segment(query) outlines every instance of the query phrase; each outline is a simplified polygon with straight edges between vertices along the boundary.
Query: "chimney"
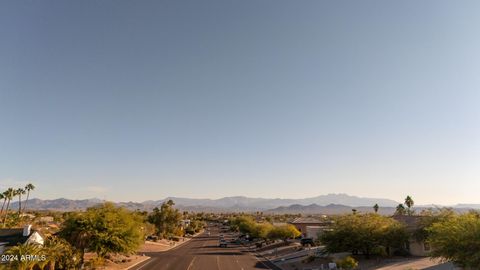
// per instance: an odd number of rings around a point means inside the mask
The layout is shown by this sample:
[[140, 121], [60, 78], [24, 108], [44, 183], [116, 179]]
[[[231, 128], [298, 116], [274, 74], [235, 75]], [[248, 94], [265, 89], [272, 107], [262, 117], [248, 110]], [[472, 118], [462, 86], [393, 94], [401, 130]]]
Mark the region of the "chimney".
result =
[[32, 225], [25, 225], [23, 229], [23, 236], [29, 236], [31, 233], [31, 229]]

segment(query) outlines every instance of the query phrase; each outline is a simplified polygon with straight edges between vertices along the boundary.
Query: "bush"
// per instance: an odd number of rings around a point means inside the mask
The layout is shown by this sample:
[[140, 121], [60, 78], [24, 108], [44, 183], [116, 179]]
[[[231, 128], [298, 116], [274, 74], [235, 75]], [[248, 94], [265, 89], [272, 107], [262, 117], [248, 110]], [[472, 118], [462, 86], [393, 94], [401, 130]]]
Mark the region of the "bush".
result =
[[358, 267], [358, 263], [353, 257], [349, 256], [348, 256], [336, 262], [337, 266], [342, 268], [345, 269], [354, 269]]
[[395, 249], [403, 247], [405, 243], [408, 239], [408, 235], [403, 225], [393, 219], [375, 214], [357, 214], [355, 215], [348, 215], [339, 217], [333, 226], [331, 231], [327, 231], [321, 235], [321, 242], [326, 246], [326, 250], [330, 253], [358, 251], [368, 258], [371, 255], [375, 255], [375, 251], [379, 248]]
[[386, 257], [390, 254], [388, 254], [386, 248], [381, 246], [373, 248], [372, 253], [374, 255], [376, 255], [382, 257]]
[[81, 251], [81, 262], [85, 251], [95, 252], [99, 258], [103, 258], [109, 253], [131, 254], [135, 252], [145, 239], [143, 233], [143, 220], [139, 215], [124, 208], [115, 206], [112, 202], [103, 204], [89, 208], [85, 212], [77, 213], [72, 213], [67, 216], [65, 221], [62, 225], [59, 236], [67, 241], [76, 248]]
[[452, 216], [432, 225], [432, 226], [428, 228], [429, 236], [428, 241], [434, 248], [432, 251], [432, 257], [442, 258], [451, 261], [464, 268], [469, 269], [477, 269], [480, 264], [480, 258], [479, 254], [480, 246], [480, 213], [476, 212], [471, 212], [465, 214]]
[[195, 234], [195, 230], [193, 228], [189, 227], [188, 226], [185, 230], [185, 233], [188, 234], [192, 235]]

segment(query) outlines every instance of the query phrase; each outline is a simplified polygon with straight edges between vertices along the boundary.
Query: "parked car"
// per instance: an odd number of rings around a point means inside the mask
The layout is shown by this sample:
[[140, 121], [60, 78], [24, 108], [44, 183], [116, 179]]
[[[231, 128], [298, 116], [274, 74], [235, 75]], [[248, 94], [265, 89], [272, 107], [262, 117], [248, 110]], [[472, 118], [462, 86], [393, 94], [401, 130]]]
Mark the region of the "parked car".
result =
[[223, 239], [222, 238], [219, 242], [219, 247], [225, 247], [226, 249], [227, 245], [227, 241]]
[[300, 241], [301, 245], [304, 246], [308, 245], [312, 246], [316, 246], [315, 245], [313, 238], [302, 238]]
[[158, 241], [159, 237], [158, 239], [158, 236], [154, 235], [150, 235], [146, 237], [146, 240], [151, 241]]

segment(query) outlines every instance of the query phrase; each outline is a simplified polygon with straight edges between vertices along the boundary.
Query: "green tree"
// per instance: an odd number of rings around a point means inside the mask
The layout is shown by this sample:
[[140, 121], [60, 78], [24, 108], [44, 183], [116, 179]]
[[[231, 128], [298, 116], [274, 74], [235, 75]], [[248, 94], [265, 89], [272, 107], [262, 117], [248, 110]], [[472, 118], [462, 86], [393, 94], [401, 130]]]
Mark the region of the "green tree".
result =
[[286, 225], [280, 226], [274, 226], [270, 231], [268, 235], [267, 234], [268, 239], [275, 240], [282, 240], [286, 241], [289, 239], [293, 239], [298, 237], [302, 234], [301, 233], [296, 227], [290, 224]]
[[375, 213], [378, 213], [379, 207], [378, 203], [377, 205], [376, 203], [373, 207]]
[[22, 201], [21, 196], [27, 193], [26, 192], [23, 188], [19, 188], [15, 190], [15, 194], [18, 196], [18, 204], [19, 202], [18, 209], [18, 213], [20, 216], [22, 208], [21, 205], [22, 205], [21, 203]]
[[33, 244], [20, 244], [9, 249], [4, 253], [7, 255], [11, 255], [13, 259], [7, 262], [8, 266], [12, 269], [21, 270], [30, 270], [42, 259], [39, 257], [31, 257], [34, 256], [40, 256], [41, 245]]
[[95, 207], [89, 208], [83, 213], [74, 213], [69, 215], [63, 224], [59, 234], [63, 238], [75, 247], [81, 252], [81, 263], [83, 264], [84, 251], [87, 250], [96, 253], [99, 258], [103, 258], [109, 253], [114, 253], [129, 254], [137, 250], [144, 238], [142, 231], [142, 221], [140, 216], [121, 207], [117, 207], [111, 203], [106, 203]]
[[248, 234], [252, 235], [254, 232], [257, 225], [256, 223], [252, 217], [242, 216], [237, 219], [237, 221], [239, 230], [241, 233]]
[[6, 199], [5, 192], [1, 193], [0, 194], [0, 200], [3, 200], [2, 209], [1, 207], [0, 214], [0, 218], [3, 213], [4, 208], [6, 201]]
[[64, 239], [53, 236], [49, 236], [45, 241], [40, 253], [45, 255], [45, 260], [41, 261], [36, 265], [42, 270], [48, 265], [48, 270], [54, 270], [58, 266], [62, 269], [72, 269], [76, 267], [79, 260], [78, 256], [71, 245]]
[[272, 229], [273, 227], [274, 226], [269, 223], [264, 223], [260, 224], [257, 224], [254, 228], [252, 233], [251, 234], [252, 238], [260, 238], [265, 240]]
[[405, 204], [407, 207], [407, 213], [408, 215], [412, 215], [413, 213], [412, 209], [410, 209], [414, 206], [414, 202], [411, 196], [407, 196], [405, 199]]
[[472, 212], [467, 214], [451, 216], [431, 225], [429, 229], [429, 234], [428, 241], [433, 248], [431, 254], [432, 257], [440, 258], [446, 260], [451, 261], [460, 266], [466, 269], [477, 269], [480, 264], [480, 214], [477, 212]]
[[4, 195], [7, 201], [7, 205], [6, 206], [4, 215], [3, 226], [5, 227], [7, 221], [8, 213], [9, 208], [11, 200], [12, 200], [15, 195], [15, 190], [13, 188], [9, 188], [5, 191]]
[[163, 238], [172, 236], [179, 232], [180, 224], [182, 217], [181, 213], [176, 209], [174, 207], [174, 203], [171, 199], [161, 205], [160, 210], [158, 207], [154, 208], [152, 213], [148, 217], [148, 221], [156, 226], [157, 234], [158, 235]]
[[422, 211], [422, 218], [417, 225], [417, 229], [413, 232], [413, 236], [417, 241], [422, 242], [427, 241], [430, 234], [428, 229], [434, 224], [443, 221], [446, 219], [453, 217], [455, 213], [452, 209], [448, 208], [438, 209], [433, 211], [431, 210], [426, 210]]
[[35, 188], [35, 186], [31, 183], [30, 183], [25, 186], [26, 193], [27, 191], [27, 196], [24, 204], [23, 211], [25, 212], [27, 208], [28, 201], [31, 190], [32, 192]]
[[376, 251], [383, 249], [387, 251], [391, 248], [402, 248], [404, 243], [408, 240], [408, 236], [403, 226], [399, 223], [391, 218], [386, 217], [375, 214], [361, 214], [338, 217], [331, 230], [324, 232], [321, 236], [321, 242], [326, 245], [326, 250], [331, 253], [340, 252], [352, 252], [354, 255], [361, 251], [367, 258]]
[[337, 266], [343, 269], [350, 270], [350, 269], [354, 269], [358, 267], [358, 263], [353, 257], [349, 256], [346, 257], [338, 261], [337, 262]]
[[395, 215], [404, 215], [406, 214], [406, 210], [403, 204], [399, 204], [396, 208]]

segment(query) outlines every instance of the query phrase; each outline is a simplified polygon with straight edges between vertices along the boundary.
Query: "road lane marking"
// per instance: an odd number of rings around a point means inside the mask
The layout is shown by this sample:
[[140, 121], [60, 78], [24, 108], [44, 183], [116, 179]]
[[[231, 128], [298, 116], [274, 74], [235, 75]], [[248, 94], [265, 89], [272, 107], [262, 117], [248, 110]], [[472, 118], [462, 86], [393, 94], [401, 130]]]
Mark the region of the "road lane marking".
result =
[[153, 258], [151, 259], [143, 265], [137, 268], [137, 270], [139, 270], [143, 268], [147, 265], [153, 262], [154, 261], [156, 260]]
[[193, 257], [193, 258], [188, 267], [187, 270], [190, 270], [193, 265], [194, 261], [195, 261], [196, 257]]
[[217, 266], [219, 270], [221, 269], [219, 263], [219, 256], [216, 257]]
[[[268, 265], [263, 261], [258, 258], [256, 254], [253, 254], [255, 253], [247, 249], [243, 248], [243, 250], [245, 250], [249, 253], [250, 257], [256, 258], [254, 259], [256, 260], [266, 268], [269, 269], [274, 269]], [[272, 263], [275, 267], [276, 267], [276, 265]]]

